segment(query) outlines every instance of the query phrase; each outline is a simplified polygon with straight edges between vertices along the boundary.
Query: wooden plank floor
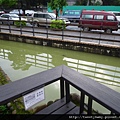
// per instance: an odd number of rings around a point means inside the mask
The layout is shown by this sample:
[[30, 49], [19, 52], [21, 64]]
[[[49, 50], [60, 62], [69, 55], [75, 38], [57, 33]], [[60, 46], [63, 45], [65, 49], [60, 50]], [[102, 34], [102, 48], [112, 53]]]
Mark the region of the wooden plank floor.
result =
[[[56, 120], [61, 118], [65, 116], [63, 115], [70, 114], [79, 114], [79, 109], [81, 108], [77, 107], [76, 106], [73, 102], [70, 102], [66, 104], [66, 97], [64, 97], [64, 98], [57, 101], [45, 108], [37, 113], [35, 114], [39, 116], [39, 120], [50, 120], [51, 116], [53, 116], [52, 119], [52, 120]], [[26, 120], [34, 120], [36, 116], [34, 116], [28, 119]]]

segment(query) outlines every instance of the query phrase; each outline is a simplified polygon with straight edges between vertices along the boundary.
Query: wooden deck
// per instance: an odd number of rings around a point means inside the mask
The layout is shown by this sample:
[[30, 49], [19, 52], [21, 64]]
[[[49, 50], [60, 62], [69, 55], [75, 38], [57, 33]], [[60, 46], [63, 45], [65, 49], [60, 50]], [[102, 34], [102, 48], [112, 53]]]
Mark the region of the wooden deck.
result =
[[[47, 119], [46, 114], [47, 116], [52, 115], [58, 115], [53, 118], [55, 119], [63, 119], [64, 116], [63, 115], [67, 114], [80, 115], [84, 114], [85, 96], [85, 95], [88, 96], [88, 100], [87, 107], [88, 105], [87, 113], [88, 115], [92, 114], [92, 104], [93, 100], [97, 102], [106, 108], [110, 111], [111, 111], [111, 114], [119, 115], [120, 113], [120, 93], [117, 92], [87, 77], [73, 70], [66, 66], [62, 65], [37, 74], [27, 77], [11, 83], [1, 86], [0, 87], [0, 97], [0, 105], [5, 104], [15, 99], [23, 96], [47, 85], [57, 81], [60, 80], [60, 93], [61, 99], [55, 102], [51, 105], [36, 113], [36, 115], [42, 115], [42, 117], [41, 119], [47, 120], [49, 117]], [[80, 91], [81, 98], [79, 107], [74, 104], [70, 99], [70, 85], [74, 87]]]
[[[79, 107], [76, 107], [76, 105], [74, 103], [70, 102], [66, 104], [66, 99], [65, 98], [61, 99], [57, 101], [53, 104], [44, 109], [37, 113], [37, 115], [45, 115], [41, 117], [41, 120], [43, 119], [44, 120], [51, 119], [49, 118], [52, 114], [54, 116], [54, 120], [59, 119], [65, 115], [68, 114], [79, 114]], [[47, 113], [47, 117], [46, 115]]]

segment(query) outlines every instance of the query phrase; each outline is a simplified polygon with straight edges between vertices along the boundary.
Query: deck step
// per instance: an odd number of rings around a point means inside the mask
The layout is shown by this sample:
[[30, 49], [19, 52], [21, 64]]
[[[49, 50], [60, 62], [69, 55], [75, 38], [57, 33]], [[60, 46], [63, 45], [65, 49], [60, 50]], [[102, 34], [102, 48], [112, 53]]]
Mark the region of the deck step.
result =
[[59, 120], [57, 119], [62, 120], [64, 119], [61, 119], [61, 118], [67, 115], [65, 114], [67, 113], [73, 109], [74, 109], [76, 105], [74, 103], [70, 102], [66, 104], [57, 110], [53, 112], [53, 113], [48, 116], [45, 116], [47, 117], [43, 119], [46, 120], [50, 120], [50, 118], [53, 120]]
[[80, 108], [81, 107], [75, 107], [75, 108], [68, 112], [67, 114], [79, 114]]
[[40, 115], [46, 114], [50, 114], [55, 111], [61, 107], [66, 104], [66, 100], [65, 97], [62, 99], [58, 100], [52, 104], [40, 111], [35, 114], [42, 114]]
[[[70, 102], [66, 104], [66, 97], [64, 97], [64, 98], [59, 100], [55, 102], [49, 106], [45, 108], [37, 113], [36, 114], [36, 115], [40, 115], [40, 120], [50, 120], [50, 117], [52, 120], [56, 120], [61, 118], [62, 116], [63, 118], [63, 115], [67, 114], [67, 113], [76, 107], [76, 105], [74, 103]], [[32, 120], [34, 118], [30, 119]]]

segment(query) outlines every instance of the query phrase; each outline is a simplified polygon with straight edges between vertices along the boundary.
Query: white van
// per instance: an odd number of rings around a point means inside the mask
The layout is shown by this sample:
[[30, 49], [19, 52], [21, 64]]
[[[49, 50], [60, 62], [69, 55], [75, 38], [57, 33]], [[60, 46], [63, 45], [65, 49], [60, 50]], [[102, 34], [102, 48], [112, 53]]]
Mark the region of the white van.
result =
[[[28, 22], [29, 21], [33, 24], [39, 27], [40, 26], [48, 26], [46, 25], [50, 26], [51, 21], [56, 19], [56, 17], [55, 13], [43, 12], [34, 12], [32, 15], [32, 16], [30, 20], [28, 18]], [[66, 25], [71, 23], [70, 22], [68, 19], [64, 18], [59, 18], [57, 19], [62, 19], [65, 23]]]

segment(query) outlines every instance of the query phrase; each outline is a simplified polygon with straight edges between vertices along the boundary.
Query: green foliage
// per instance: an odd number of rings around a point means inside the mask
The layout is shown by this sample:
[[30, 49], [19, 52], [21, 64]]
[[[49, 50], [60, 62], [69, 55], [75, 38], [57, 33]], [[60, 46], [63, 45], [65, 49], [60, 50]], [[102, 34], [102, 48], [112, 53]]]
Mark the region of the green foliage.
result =
[[[10, 114], [15, 110], [16, 110], [16, 114], [33, 114], [33, 110], [31, 109], [32, 110], [27, 110], [27, 112], [24, 108], [24, 105], [22, 101], [23, 99], [21, 98], [23, 97], [19, 98], [14, 101], [10, 102], [11, 105], [8, 106], [7, 104], [1, 105], [0, 106], [0, 115], [3, 114], [1, 115], [6, 114]], [[7, 81], [5, 76], [0, 67], [0, 85], [3, 85], [8, 83], [8, 81]], [[0, 119], [0, 120], [4, 120], [2, 119]]]
[[0, 108], [0, 112], [3, 114], [8, 114], [9, 112], [6, 106], [7, 105], [1, 105]]
[[65, 29], [65, 22], [62, 20], [52, 20], [50, 28], [57, 29]]
[[0, 85], [4, 85], [4, 84], [8, 83], [8, 82], [2, 72], [0, 70]]
[[49, 4], [48, 2], [48, 6], [53, 10], [56, 10], [56, 20], [59, 12], [59, 11], [63, 9], [63, 6], [66, 6], [67, 4], [66, 0], [51, 0]]
[[64, 5], [65, 7], [67, 4], [66, 0], [51, 0], [49, 4], [48, 2], [48, 6], [53, 10], [57, 10], [56, 9], [62, 10]]
[[[87, 5], [88, 2], [90, 6], [91, 5], [96, 5], [94, 6], [98, 5], [101, 5], [101, 3], [99, 1], [95, 0], [76, 0], [75, 6], [76, 5]], [[102, 5], [104, 6], [120, 6], [120, 0], [102, 0]]]
[[93, 5], [100, 6], [102, 4], [98, 1]]
[[23, 27], [26, 26], [26, 22], [24, 21], [15, 21], [14, 24], [16, 27], [21, 27], [19, 26]]
[[1, 6], [5, 5], [9, 6], [13, 6], [17, 4], [17, 0], [0, 0], [0, 5], [3, 5]]
[[0, 108], [1, 111], [5, 111], [6, 110], [6, 106], [5, 105], [1, 105]]

